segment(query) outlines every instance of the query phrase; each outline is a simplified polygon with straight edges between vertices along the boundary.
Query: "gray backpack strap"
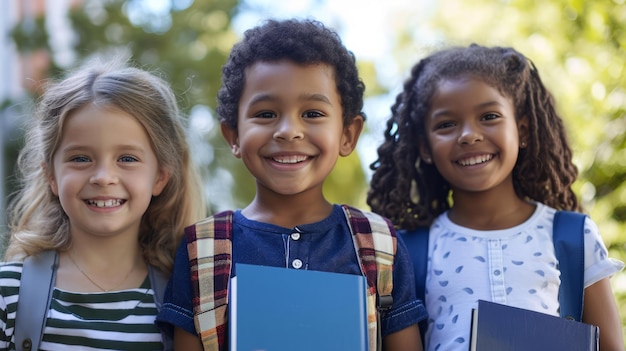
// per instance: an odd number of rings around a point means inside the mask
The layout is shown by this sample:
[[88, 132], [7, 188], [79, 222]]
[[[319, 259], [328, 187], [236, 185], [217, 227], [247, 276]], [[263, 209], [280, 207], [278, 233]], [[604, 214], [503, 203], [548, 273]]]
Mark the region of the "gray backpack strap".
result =
[[[154, 300], [157, 310], [160, 311], [162, 307], [165, 292], [168, 281], [168, 277], [162, 272], [158, 269], [149, 264], [148, 268], [148, 272], [151, 286], [154, 293]], [[163, 345], [165, 351], [169, 351], [173, 350], [173, 341], [171, 337], [167, 333], [161, 332]]]
[[35, 350], [39, 350], [39, 345], [42, 339], [48, 311], [55, 283], [56, 273], [59, 259], [56, 251], [45, 251], [37, 255], [26, 258], [24, 262], [20, 283], [19, 296], [18, 300], [14, 334], [14, 343], [17, 350], [22, 350], [26, 351]]

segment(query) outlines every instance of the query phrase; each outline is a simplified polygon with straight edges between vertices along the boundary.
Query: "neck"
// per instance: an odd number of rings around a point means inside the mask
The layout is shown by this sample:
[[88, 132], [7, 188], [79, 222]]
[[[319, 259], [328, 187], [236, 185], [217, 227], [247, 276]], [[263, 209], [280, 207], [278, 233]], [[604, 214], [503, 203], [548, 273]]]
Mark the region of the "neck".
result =
[[327, 218], [332, 212], [333, 205], [326, 200], [322, 195], [316, 198], [301, 196], [260, 196], [258, 193], [255, 199], [241, 212], [249, 219], [261, 222], [269, 223], [284, 227], [289, 228], [299, 225], [314, 223]]
[[489, 230], [506, 229], [521, 224], [531, 216], [535, 209], [534, 205], [518, 197], [511, 186], [510, 191], [465, 192], [456, 190], [453, 194], [453, 206], [449, 213], [450, 219], [457, 224], [470, 228], [480, 230]]

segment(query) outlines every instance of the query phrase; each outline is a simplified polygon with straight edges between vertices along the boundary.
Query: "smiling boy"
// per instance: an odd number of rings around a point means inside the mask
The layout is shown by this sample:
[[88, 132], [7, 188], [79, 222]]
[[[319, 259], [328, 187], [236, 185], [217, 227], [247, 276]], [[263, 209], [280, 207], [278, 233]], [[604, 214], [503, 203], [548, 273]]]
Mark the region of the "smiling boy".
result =
[[[234, 156], [241, 159], [256, 181], [256, 194], [250, 205], [232, 214], [232, 262], [362, 275], [362, 270], [343, 207], [326, 201], [322, 190], [324, 181], [333, 168], [339, 156], [347, 156], [354, 150], [364, 124], [363, 103], [364, 85], [358, 76], [354, 56], [344, 47], [336, 33], [315, 21], [271, 21], [247, 31], [243, 40], [234, 47], [223, 69], [223, 83], [218, 96], [218, 111], [222, 133]], [[403, 243], [398, 240], [393, 262], [393, 306], [382, 317], [378, 326], [384, 350], [422, 350], [417, 322], [425, 318], [424, 306], [416, 299], [410, 260]], [[176, 291], [171, 287], [166, 295], [164, 309], [158, 320], [174, 326], [175, 345], [186, 350], [200, 350], [206, 335], [222, 340], [228, 325], [217, 323], [216, 331], [204, 329], [191, 302], [205, 297], [193, 295], [194, 286], [189, 284], [194, 270], [195, 246], [184, 241], [178, 251], [175, 266]], [[225, 342], [220, 342], [218, 350], [226, 350]]]

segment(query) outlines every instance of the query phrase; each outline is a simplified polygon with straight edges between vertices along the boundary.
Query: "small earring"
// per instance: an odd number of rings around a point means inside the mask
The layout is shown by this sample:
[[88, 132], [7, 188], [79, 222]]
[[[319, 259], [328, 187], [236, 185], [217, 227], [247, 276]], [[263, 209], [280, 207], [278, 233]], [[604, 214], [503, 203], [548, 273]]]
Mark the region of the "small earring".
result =
[[429, 164], [431, 163], [431, 158], [429, 157], [425, 157], [423, 158], [424, 162], [425, 162]]
[[525, 148], [527, 145], [525, 141], [522, 141], [520, 145], [521, 145], [521, 148]]

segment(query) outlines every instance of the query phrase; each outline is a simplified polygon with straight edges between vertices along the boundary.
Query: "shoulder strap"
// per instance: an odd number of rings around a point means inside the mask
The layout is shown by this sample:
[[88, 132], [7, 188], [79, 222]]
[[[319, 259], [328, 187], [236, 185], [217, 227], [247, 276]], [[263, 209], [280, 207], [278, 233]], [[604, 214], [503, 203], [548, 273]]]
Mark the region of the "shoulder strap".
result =
[[561, 281], [559, 292], [560, 316], [566, 318], [581, 321], [582, 317], [584, 293], [584, 226], [586, 215], [579, 213], [567, 211], [557, 211], [555, 214], [553, 228], [553, 238], [556, 257], [558, 261]]
[[214, 215], [200, 222], [185, 229], [185, 234], [187, 241], [187, 247], [189, 255], [193, 293], [194, 322], [196, 330], [202, 341], [205, 350], [225, 350], [227, 343], [227, 314], [226, 310], [228, 299], [228, 290], [230, 281], [232, 248], [232, 211], [225, 211]]
[[[162, 271], [151, 265], [148, 265], [148, 273], [151, 286], [154, 293], [153, 297], [158, 312], [161, 310], [165, 292], [166, 287], [168, 282], [168, 278]], [[173, 340], [171, 336], [167, 333], [161, 332], [163, 345], [165, 351], [169, 351], [173, 350]]]
[[56, 272], [58, 265], [58, 256], [56, 252], [51, 250], [26, 258], [23, 265], [22, 275], [20, 281], [20, 285], [16, 316], [14, 336], [14, 342], [17, 350], [39, 350], [39, 345], [43, 336], [43, 332], [51, 299], [52, 292], [55, 284]]
[[346, 205], [342, 205], [348, 223], [353, 236], [353, 240], [361, 266], [362, 272], [368, 281], [368, 325], [370, 350], [381, 349], [382, 339], [380, 326], [382, 313], [391, 308], [393, 301], [392, 295], [393, 285], [393, 265], [397, 244], [394, 230], [390, 222], [384, 218], [374, 213], [361, 211]]
[[412, 261], [414, 270], [417, 298], [424, 302], [425, 298], [425, 286], [427, 270], [428, 248], [428, 241], [429, 227], [417, 227], [414, 231], [398, 230], [397, 235], [401, 237], [406, 246]]
[[[396, 235], [400, 236], [407, 248], [413, 264], [416, 289], [416, 295], [418, 299], [425, 303], [425, 289], [428, 261], [429, 227], [417, 227], [414, 231], [398, 230]], [[425, 335], [428, 325], [428, 319], [426, 318], [419, 323], [420, 331], [423, 343], [425, 339]]]

